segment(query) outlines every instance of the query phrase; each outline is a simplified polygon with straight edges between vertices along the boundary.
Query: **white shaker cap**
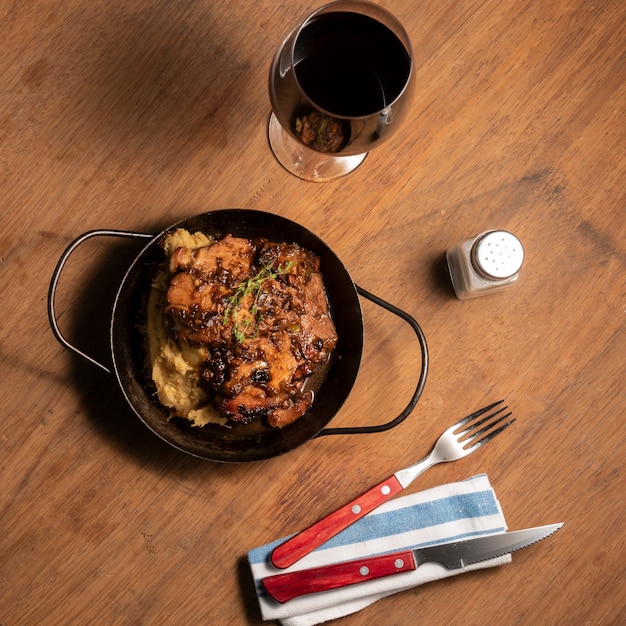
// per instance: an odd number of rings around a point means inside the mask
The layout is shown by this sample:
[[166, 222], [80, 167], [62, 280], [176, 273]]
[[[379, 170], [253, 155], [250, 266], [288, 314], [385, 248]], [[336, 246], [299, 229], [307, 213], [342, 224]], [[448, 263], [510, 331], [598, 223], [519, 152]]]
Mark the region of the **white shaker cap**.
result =
[[514, 235], [506, 231], [500, 230], [496, 231], [490, 231], [481, 236], [474, 244], [472, 252], [472, 260], [476, 270], [487, 278], [493, 280], [501, 280], [509, 278], [517, 273], [521, 268], [524, 257], [523, 247], [519, 239]]

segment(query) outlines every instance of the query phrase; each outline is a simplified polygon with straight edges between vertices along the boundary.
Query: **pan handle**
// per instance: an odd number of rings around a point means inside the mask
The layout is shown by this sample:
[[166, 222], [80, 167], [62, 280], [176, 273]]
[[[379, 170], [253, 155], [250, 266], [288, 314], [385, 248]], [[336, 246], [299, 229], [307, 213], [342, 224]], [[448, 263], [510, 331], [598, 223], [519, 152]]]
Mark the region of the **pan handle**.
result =
[[398, 417], [386, 423], [380, 425], [357, 427], [326, 428], [315, 436], [345, 434], [361, 434], [383, 432], [396, 426], [406, 419], [415, 407], [422, 393], [426, 381], [429, 362], [427, 343], [423, 332], [418, 323], [411, 315], [356, 285], [358, 294], [371, 301], [406, 321], [413, 329], [416, 334], [420, 345], [422, 356], [421, 370], [416, 388], [408, 404]]
[[58, 262], [52, 276], [48, 293], [48, 314], [50, 326], [53, 333], [57, 340], [66, 348], [102, 369], [108, 374], [112, 375], [112, 369], [83, 352], [68, 341], [62, 334], [58, 325], [55, 307], [56, 292], [61, 273], [68, 259], [77, 247], [86, 241], [94, 237], [101, 236], [105, 236], [120, 237], [142, 239], [153, 238], [155, 235], [134, 232], [115, 230], [106, 230], [100, 229], [86, 232], [78, 237], [68, 245]]

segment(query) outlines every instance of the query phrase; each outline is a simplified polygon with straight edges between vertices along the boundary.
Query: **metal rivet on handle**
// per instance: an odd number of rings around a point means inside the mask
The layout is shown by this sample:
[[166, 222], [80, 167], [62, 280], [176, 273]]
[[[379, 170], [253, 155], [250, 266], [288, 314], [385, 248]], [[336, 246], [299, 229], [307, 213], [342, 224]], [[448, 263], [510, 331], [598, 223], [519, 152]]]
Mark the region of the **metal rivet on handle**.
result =
[[401, 569], [404, 565], [404, 561], [401, 559], [396, 559], [394, 563], [394, 564], [397, 569]]
[[360, 505], [356, 504], [354, 505], [353, 505], [351, 510], [355, 515], [360, 513], [361, 512], [361, 508]]
[[369, 573], [369, 568], [366, 566], [362, 566], [359, 571], [362, 576], [367, 576]]
[[381, 493], [384, 495], [388, 495], [391, 491], [391, 489], [388, 485], [384, 485], [381, 489]]

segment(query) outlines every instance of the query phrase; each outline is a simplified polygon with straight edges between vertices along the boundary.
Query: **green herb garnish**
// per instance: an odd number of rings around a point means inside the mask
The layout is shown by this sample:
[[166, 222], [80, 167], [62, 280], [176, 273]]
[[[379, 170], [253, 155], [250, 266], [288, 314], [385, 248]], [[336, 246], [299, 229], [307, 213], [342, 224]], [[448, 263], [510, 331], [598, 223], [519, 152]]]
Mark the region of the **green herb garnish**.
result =
[[249, 330], [253, 323], [251, 319], [245, 319], [240, 322], [236, 322], [235, 318], [243, 300], [248, 296], [254, 294], [254, 300], [249, 312], [255, 317], [255, 324], [259, 321], [258, 301], [261, 293], [263, 284], [268, 280], [276, 279], [280, 275], [287, 274], [294, 264], [294, 261], [288, 261], [283, 265], [279, 265], [276, 271], [272, 269], [273, 263], [271, 262], [264, 264], [255, 276], [244, 281], [239, 284], [232, 295], [227, 300], [227, 305], [224, 313], [223, 322], [224, 325], [228, 324], [231, 319], [234, 323], [233, 328], [233, 333], [235, 338], [238, 343], [243, 343], [247, 336], [246, 332]]

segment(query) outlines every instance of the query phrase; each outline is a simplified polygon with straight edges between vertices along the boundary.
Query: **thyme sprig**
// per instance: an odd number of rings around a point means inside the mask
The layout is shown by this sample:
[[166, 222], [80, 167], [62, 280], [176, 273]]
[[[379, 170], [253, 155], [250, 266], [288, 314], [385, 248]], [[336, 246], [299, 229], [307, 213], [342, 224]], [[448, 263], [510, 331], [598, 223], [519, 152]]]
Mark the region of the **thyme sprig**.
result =
[[223, 324], [227, 325], [231, 319], [234, 323], [233, 328], [233, 333], [235, 338], [238, 343], [243, 343], [246, 338], [246, 332], [252, 324], [251, 319], [245, 319], [240, 322], [235, 321], [237, 313], [241, 306], [242, 301], [247, 297], [253, 293], [254, 299], [249, 311], [255, 318], [256, 324], [260, 319], [258, 316], [258, 304], [263, 285], [266, 281], [275, 279], [280, 275], [287, 274], [294, 264], [294, 261], [288, 261], [283, 265], [279, 265], [275, 271], [273, 267], [272, 261], [264, 264], [258, 272], [252, 277], [239, 283], [235, 291], [227, 300], [227, 305], [224, 313]]

